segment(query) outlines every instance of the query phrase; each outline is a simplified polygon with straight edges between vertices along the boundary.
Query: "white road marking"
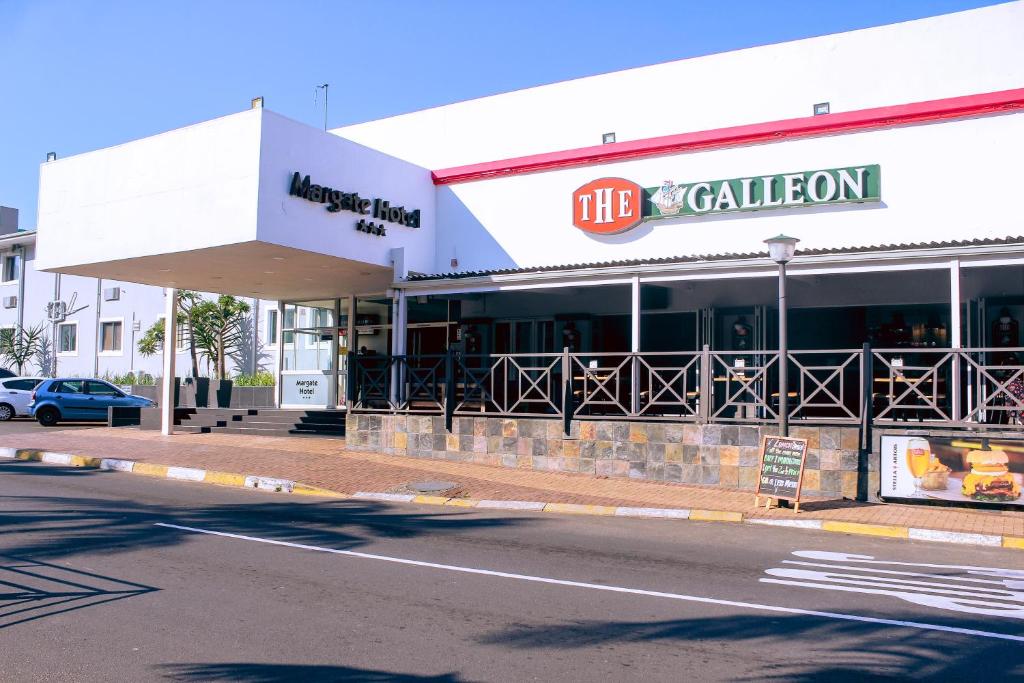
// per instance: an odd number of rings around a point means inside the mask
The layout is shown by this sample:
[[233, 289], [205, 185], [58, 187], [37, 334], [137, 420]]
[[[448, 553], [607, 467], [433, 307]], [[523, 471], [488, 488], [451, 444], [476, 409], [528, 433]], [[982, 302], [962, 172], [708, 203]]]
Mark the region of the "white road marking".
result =
[[[770, 568], [765, 573], [774, 578], [762, 578], [759, 582], [834, 591], [886, 596], [922, 606], [971, 614], [1024, 620], [1024, 580], [1024, 571], [968, 565], [953, 565], [877, 560], [872, 556], [822, 551], [795, 551], [794, 556], [820, 561], [812, 562], [785, 560], [781, 564], [797, 565], [816, 569]], [[934, 573], [880, 568], [880, 566], [938, 570]], [[976, 584], [986, 584], [994, 587], [983, 587]], [[979, 576], [990, 577], [986, 579], [974, 578]]]
[[156, 526], [208, 535], [312, 551], [435, 569], [546, 584], [644, 596], [778, 613], [792, 614], [880, 625], [908, 628], [1011, 641], [1024, 643], [1024, 636], [919, 622], [880, 618], [745, 602], [582, 582], [436, 563], [389, 556], [323, 547], [166, 523], [155, 523]]

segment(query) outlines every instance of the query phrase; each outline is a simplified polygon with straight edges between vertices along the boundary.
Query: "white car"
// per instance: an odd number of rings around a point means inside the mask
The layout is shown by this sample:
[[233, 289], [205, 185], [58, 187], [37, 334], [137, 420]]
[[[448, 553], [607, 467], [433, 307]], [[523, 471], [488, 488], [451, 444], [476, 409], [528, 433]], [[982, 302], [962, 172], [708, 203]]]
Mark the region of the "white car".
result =
[[44, 379], [39, 377], [12, 377], [0, 380], [0, 421], [6, 421], [16, 416], [31, 416], [30, 403], [34, 388]]

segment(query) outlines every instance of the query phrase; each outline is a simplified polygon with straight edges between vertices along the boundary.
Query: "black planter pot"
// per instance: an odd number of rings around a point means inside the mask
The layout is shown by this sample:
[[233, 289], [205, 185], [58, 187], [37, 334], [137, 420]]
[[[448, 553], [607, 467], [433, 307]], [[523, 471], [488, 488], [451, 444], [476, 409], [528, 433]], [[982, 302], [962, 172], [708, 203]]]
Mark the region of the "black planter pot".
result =
[[215, 388], [216, 400], [218, 408], [230, 408], [233, 386], [233, 380], [220, 380], [216, 383]]
[[185, 407], [209, 407], [210, 379], [205, 377], [185, 377], [182, 383], [181, 401], [177, 404]]

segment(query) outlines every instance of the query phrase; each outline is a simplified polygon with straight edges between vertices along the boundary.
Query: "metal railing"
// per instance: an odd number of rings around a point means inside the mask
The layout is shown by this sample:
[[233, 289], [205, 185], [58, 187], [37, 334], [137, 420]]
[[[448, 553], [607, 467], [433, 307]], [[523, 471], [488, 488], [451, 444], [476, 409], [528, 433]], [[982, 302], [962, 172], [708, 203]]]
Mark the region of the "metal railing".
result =
[[[567, 426], [574, 419], [657, 420], [718, 423], [771, 423], [779, 420], [778, 351], [712, 351], [706, 347], [700, 351], [622, 353], [606, 352], [468, 355], [453, 353], [417, 356], [349, 356], [347, 386], [351, 410], [443, 414], [450, 421], [453, 416], [539, 416], [563, 418]], [[959, 349], [911, 348], [873, 349], [866, 345], [861, 349], [829, 349], [790, 351], [785, 359], [788, 369], [787, 399], [790, 424], [863, 424], [950, 427], [989, 426], [1002, 429], [1021, 429], [1024, 413], [1024, 348], [1005, 349], [983, 348]]]

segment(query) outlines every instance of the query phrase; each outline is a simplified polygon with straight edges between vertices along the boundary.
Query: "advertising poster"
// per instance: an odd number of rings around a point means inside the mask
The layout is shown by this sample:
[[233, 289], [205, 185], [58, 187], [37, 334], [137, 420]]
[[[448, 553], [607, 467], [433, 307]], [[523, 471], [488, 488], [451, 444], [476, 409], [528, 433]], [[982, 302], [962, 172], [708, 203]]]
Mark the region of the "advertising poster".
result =
[[883, 436], [881, 446], [881, 497], [921, 500], [938, 500], [979, 504], [1024, 506], [1021, 492], [1024, 481], [1024, 440], [987, 438], [914, 436]]

